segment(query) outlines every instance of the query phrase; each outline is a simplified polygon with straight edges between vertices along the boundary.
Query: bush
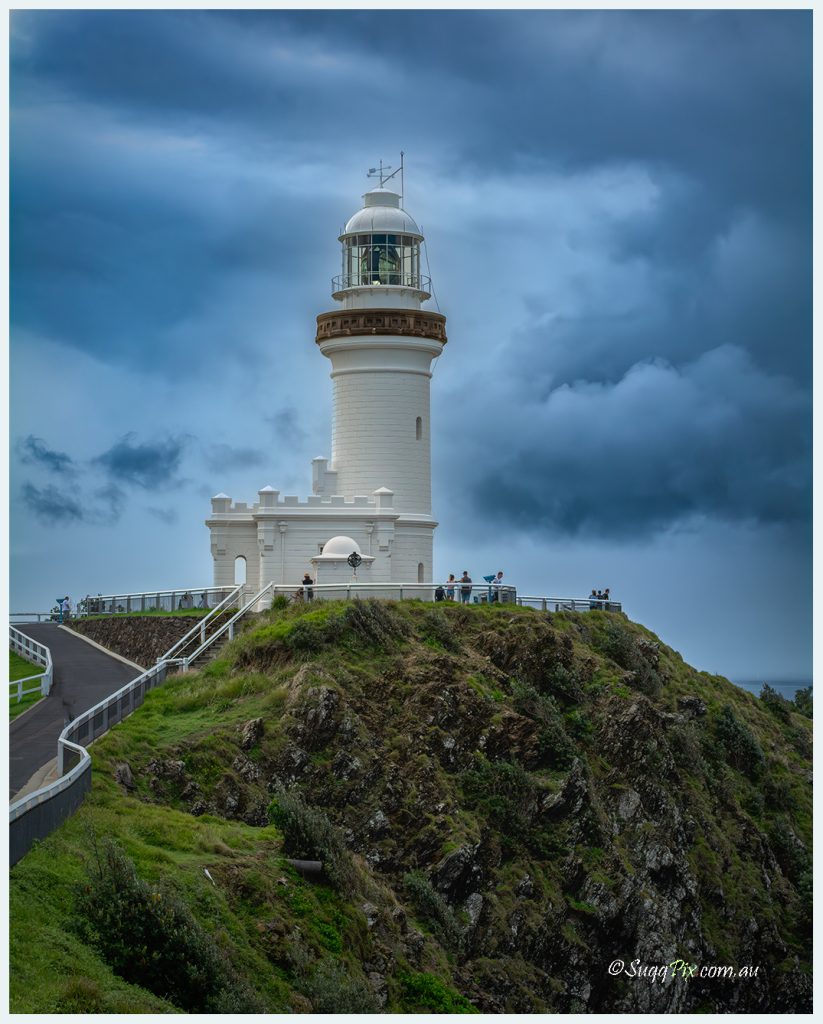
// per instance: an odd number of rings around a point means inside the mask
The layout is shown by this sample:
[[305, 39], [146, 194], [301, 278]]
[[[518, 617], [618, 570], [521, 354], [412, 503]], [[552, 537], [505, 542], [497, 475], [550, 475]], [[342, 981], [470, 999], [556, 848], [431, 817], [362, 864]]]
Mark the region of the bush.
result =
[[272, 611], [283, 610], [289, 606], [289, 599], [287, 595], [283, 594], [276, 594], [272, 599], [270, 607]]
[[564, 728], [562, 716], [556, 701], [551, 695], [539, 692], [534, 686], [515, 680], [512, 685], [513, 705], [517, 711], [539, 722], [541, 727], [538, 737], [538, 744], [542, 763], [550, 768], [561, 769], [569, 767], [574, 759], [576, 751]]
[[404, 1012], [468, 1013], [479, 1013], [468, 999], [447, 986], [440, 978], [428, 973], [399, 973], [398, 978], [402, 988], [402, 999]]
[[326, 875], [333, 886], [344, 892], [352, 892], [356, 887], [357, 876], [353, 860], [338, 830], [321, 809], [308, 806], [296, 790], [279, 789], [269, 808], [269, 818], [284, 834], [284, 851], [287, 855], [300, 859], [321, 860]]
[[632, 674], [626, 681], [635, 688], [648, 696], [656, 696], [659, 692], [663, 682], [659, 669], [659, 649], [658, 645], [642, 637], [638, 638], [630, 631], [617, 622], [611, 621], [606, 624], [605, 636], [600, 646], [602, 651], [621, 667]]
[[519, 765], [503, 761], [489, 761], [483, 755], [477, 754], [472, 767], [463, 772], [460, 779], [467, 805], [483, 814], [499, 832], [505, 849], [510, 853], [521, 843], [540, 856], [554, 855], [558, 849], [556, 836], [534, 826], [534, 821], [542, 791], [530, 774]]
[[764, 683], [759, 694], [759, 698], [773, 714], [786, 724], [790, 719], [790, 713], [793, 709], [791, 702], [787, 700], [769, 685]]
[[70, 979], [64, 986], [59, 997], [56, 1009], [61, 1013], [83, 1014], [104, 1012], [103, 997], [99, 984], [93, 980], [83, 976]]
[[373, 599], [362, 600], [356, 599], [346, 607], [343, 617], [346, 626], [361, 640], [370, 646], [389, 647], [395, 642], [408, 636], [409, 630], [405, 621], [384, 602]]
[[419, 917], [428, 924], [447, 947], [457, 951], [462, 950], [465, 934], [454, 912], [445, 899], [437, 891], [422, 871], [414, 871], [404, 875], [403, 881], [405, 889]]
[[[190, 1013], [217, 1012], [216, 1008], [229, 1000], [237, 1012], [259, 1012], [262, 1008], [256, 998], [235, 975], [222, 951], [194, 918], [179, 896], [168, 889], [150, 886], [138, 877], [133, 863], [116, 843], [106, 840], [99, 844], [93, 839], [94, 859], [89, 867], [87, 882], [78, 887], [75, 894], [76, 928], [84, 940], [96, 947], [115, 973], [130, 983], [143, 987]], [[75, 993], [75, 1001], [82, 995], [79, 991]]]
[[793, 701], [796, 711], [800, 714], [810, 719], [813, 719], [813, 703], [812, 686], [799, 689], [795, 694]]
[[716, 727], [718, 738], [725, 752], [727, 762], [733, 767], [747, 775], [753, 775], [759, 772], [765, 762], [764, 754], [756, 738], [747, 725], [735, 716], [729, 705], [724, 705], [718, 718]]
[[423, 617], [421, 627], [422, 636], [439, 644], [447, 650], [454, 651], [458, 649], [459, 645], [456, 640], [451, 622], [444, 612], [438, 609], [428, 609]]
[[310, 975], [297, 983], [297, 987], [311, 1000], [313, 1008], [316, 1013], [338, 1014], [343, 1013], [379, 1013], [379, 1006], [375, 996], [363, 977], [353, 976], [344, 964], [338, 960], [324, 959], [315, 966]]

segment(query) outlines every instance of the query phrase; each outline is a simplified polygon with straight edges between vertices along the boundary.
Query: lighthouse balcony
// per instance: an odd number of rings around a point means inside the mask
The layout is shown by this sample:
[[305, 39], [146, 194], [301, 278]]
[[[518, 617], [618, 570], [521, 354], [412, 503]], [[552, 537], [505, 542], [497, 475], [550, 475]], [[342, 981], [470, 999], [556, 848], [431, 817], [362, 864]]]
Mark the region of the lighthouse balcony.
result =
[[390, 271], [368, 272], [358, 271], [353, 273], [338, 275], [332, 279], [332, 292], [335, 299], [343, 298], [346, 292], [352, 289], [369, 288], [387, 288], [410, 289], [417, 293], [416, 297], [423, 301], [431, 297], [431, 279], [425, 275], [417, 274], [408, 274], [397, 271]]

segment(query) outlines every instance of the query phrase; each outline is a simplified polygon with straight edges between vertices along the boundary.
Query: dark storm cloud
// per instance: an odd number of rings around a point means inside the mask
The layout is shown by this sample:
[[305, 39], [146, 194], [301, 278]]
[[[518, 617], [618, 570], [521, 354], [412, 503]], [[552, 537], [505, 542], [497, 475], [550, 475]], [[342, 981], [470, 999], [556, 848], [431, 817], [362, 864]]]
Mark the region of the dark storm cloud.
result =
[[21, 491], [24, 504], [28, 510], [44, 523], [51, 525], [55, 524], [62, 525], [83, 521], [85, 517], [85, 512], [80, 502], [70, 495], [50, 485], [43, 488], [39, 488], [30, 483], [24, 483]]
[[[335, 272], [330, 230], [342, 217], [334, 192], [354, 162], [375, 160], [402, 146], [459, 198], [434, 259], [446, 260], [468, 303], [512, 310], [501, 337], [479, 319], [472, 338], [455, 332], [446, 357], [463, 361], [461, 391], [495, 407], [493, 430], [456, 418], [442, 439], [451, 493], [475, 496], [467, 515], [560, 531], [627, 536], [703, 515], [728, 521], [795, 522], [808, 514], [811, 329], [811, 14], [797, 11], [157, 12], [14, 12], [12, 58], [12, 287], [14, 323], [89, 351], [99, 358], [173, 373], [207, 370], [228, 352], [240, 363], [249, 354], [253, 330], [305, 312], [298, 291]], [[171, 449], [121, 443], [96, 461], [118, 481], [160, 487], [177, 473]], [[544, 208], [551, 178], [574, 208], [597, 176], [603, 179], [584, 227], [565, 227]], [[268, 419], [285, 449], [306, 441], [296, 408], [282, 408]], [[217, 445], [205, 451], [211, 470], [256, 463], [253, 449]], [[621, 208], [612, 179], [625, 170], [646, 182], [647, 201]], [[516, 176], [528, 213], [515, 216], [503, 187]], [[476, 245], [482, 250], [470, 279], [460, 263]], [[319, 185], [296, 198], [292, 186], [308, 175]], [[482, 209], [470, 196], [483, 187]], [[364, 131], [352, 140], [352, 118]]]
[[207, 467], [216, 473], [229, 469], [238, 469], [259, 467], [266, 463], [266, 453], [261, 450], [250, 447], [234, 446], [227, 444], [216, 444], [208, 447], [204, 452]]
[[67, 526], [76, 523], [88, 523], [98, 525], [113, 525], [118, 521], [122, 513], [125, 496], [121, 490], [114, 485], [109, 485], [96, 489], [89, 495], [79, 496], [77, 492], [69, 493], [50, 485], [40, 489], [27, 481], [22, 485], [21, 494], [24, 506], [39, 520], [48, 525]]
[[[636, 365], [615, 385], [580, 382], [555, 389], [544, 402], [521, 408], [519, 417], [508, 424], [493, 417], [476, 460], [483, 467], [474, 484], [471, 496], [498, 522], [560, 534], [635, 538], [701, 517], [740, 523], [808, 522], [811, 502], [809, 396], [786, 378], [770, 378], [758, 370], [744, 351], [728, 346], [705, 355], [680, 370], [660, 361]], [[518, 428], [528, 421], [528, 435]]]
[[185, 439], [169, 438], [163, 441], [133, 444], [134, 433], [124, 437], [104, 453], [94, 459], [93, 463], [101, 467], [116, 481], [131, 484], [150, 490], [175, 483], [185, 446]]
[[54, 450], [48, 448], [42, 439], [33, 435], [29, 435], [20, 442], [20, 461], [26, 464], [36, 464], [58, 474], [69, 475], [73, 474], [76, 470], [74, 462], [68, 454]]

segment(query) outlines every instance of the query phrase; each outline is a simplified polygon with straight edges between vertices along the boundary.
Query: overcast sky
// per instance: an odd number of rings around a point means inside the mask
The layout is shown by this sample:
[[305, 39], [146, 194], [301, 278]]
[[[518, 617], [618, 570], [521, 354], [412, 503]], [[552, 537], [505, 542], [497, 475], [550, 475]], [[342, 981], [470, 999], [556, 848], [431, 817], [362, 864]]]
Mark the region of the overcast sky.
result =
[[699, 668], [741, 679], [804, 680], [811, 678], [811, 19], [808, 12], [19, 12], [11, 20], [11, 610], [46, 609], [57, 595], [200, 586], [211, 582], [207, 499], [220, 490], [250, 502], [265, 483], [304, 496], [310, 491], [310, 459], [330, 451], [330, 369], [314, 345], [314, 317], [333, 307], [329, 279], [339, 271], [339, 232], [369, 185], [366, 169], [406, 151], [406, 206], [426, 234], [430, 269], [450, 338], [431, 383], [437, 576], [468, 569], [475, 578], [501, 568], [522, 593], [579, 596], [607, 585], [633, 618], [649, 626]]

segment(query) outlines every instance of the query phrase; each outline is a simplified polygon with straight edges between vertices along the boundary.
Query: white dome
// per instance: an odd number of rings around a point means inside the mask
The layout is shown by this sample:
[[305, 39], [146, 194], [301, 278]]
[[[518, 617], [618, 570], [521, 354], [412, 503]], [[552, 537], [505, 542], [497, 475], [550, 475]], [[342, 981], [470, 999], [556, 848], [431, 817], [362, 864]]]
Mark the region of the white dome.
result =
[[361, 554], [360, 546], [351, 538], [344, 536], [336, 536], [331, 539], [323, 546], [322, 557], [341, 557], [346, 558], [354, 552]]
[[364, 195], [364, 207], [348, 221], [340, 238], [350, 234], [372, 232], [379, 233], [410, 234], [422, 238], [422, 234], [413, 219], [400, 206], [400, 195], [389, 190], [380, 188], [371, 190]]

